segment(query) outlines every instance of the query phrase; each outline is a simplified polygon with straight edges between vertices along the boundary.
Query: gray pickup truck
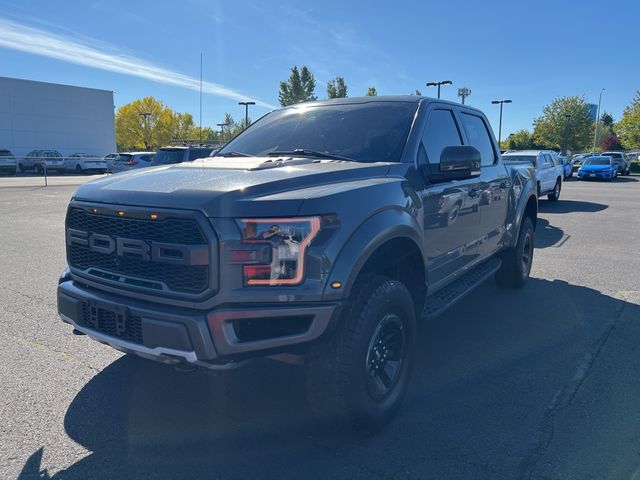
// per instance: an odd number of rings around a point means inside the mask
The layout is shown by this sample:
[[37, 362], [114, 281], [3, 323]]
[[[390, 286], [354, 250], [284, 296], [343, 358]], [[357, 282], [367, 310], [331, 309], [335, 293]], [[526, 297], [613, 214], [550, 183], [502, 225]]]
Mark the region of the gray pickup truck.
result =
[[375, 430], [391, 419], [405, 395], [413, 365], [417, 322], [437, 315], [492, 275], [503, 287], [521, 287], [528, 278], [532, 262], [537, 209], [535, 173], [531, 164], [504, 165], [486, 117], [477, 108], [424, 97], [365, 97], [300, 104], [268, 113], [210, 158], [109, 176], [83, 185], [74, 194], [65, 220], [68, 266], [58, 284], [58, 307], [61, 318], [78, 333], [128, 353], [170, 364], [184, 364], [205, 369], [229, 369], [259, 357], [297, 358], [306, 370], [308, 398], [315, 413], [356, 427]]

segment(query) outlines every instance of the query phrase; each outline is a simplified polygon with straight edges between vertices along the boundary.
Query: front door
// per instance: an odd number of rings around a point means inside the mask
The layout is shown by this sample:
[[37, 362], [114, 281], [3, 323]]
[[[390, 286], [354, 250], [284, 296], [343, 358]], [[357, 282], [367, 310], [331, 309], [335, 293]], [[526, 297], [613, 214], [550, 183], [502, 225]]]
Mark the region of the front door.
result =
[[[424, 207], [425, 251], [427, 255], [427, 265], [429, 284], [434, 287], [473, 262], [478, 257], [479, 223], [480, 179], [474, 178], [457, 181], [450, 181], [439, 183], [428, 183], [419, 191]], [[418, 153], [418, 164], [439, 164], [442, 151], [445, 147], [462, 145], [461, 129], [451, 107], [434, 104], [429, 111]]]
[[508, 203], [508, 197], [511, 185], [510, 178], [505, 167], [499, 160], [499, 154], [488, 125], [484, 118], [471, 111], [461, 111], [461, 119], [467, 144], [476, 148], [481, 153], [481, 191], [479, 204], [480, 208], [480, 236], [479, 253], [481, 257], [487, 257], [497, 250], [501, 248], [506, 230]]

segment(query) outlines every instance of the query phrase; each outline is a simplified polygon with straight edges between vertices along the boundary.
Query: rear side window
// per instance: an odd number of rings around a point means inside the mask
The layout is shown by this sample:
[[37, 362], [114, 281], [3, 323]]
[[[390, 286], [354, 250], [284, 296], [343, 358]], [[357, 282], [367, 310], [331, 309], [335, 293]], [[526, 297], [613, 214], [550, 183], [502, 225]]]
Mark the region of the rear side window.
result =
[[430, 112], [423, 135], [419, 153], [419, 162], [424, 163], [436, 164], [440, 163], [440, 158], [442, 151], [445, 147], [462, 145], [460, 134], [456, 123], [452, 111], [439, 109]]
[[494, 164], [495, 160], [495, 152], [487, 126], [482, 118], [472, 114], [462, 113], [462, 119], [463, 125], [470, 145], [476, 148], [481, 153], [481, 166], [489, 166]]

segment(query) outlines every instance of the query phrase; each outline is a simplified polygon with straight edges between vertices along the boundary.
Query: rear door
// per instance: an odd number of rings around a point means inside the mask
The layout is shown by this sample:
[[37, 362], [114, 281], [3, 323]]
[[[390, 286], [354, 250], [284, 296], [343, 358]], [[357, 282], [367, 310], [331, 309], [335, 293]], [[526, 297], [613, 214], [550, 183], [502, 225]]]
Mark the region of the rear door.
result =
[[505, 167], [499, 159], [499, 152], [492, 133], [486, 119], [474, 112], [461, 110], [461, 121], [466, 139], [465, 143], [476, 148], [481, 153], [481, 166], [479, 208], [479, 232], [480, 236], [479, 253], [481, 257], [488, 256], [501, 247], [505, 231], [508, 203], [508, 196], [511, 185], [510, 178]]
[[553, 161], [550, 155], [545, 153], [541, 155], [542, 160], [541, 171], [541, 179], [542, 177], [541, 188], [544, 193], [545, 192], [549, 191], [554, 187], [555, 183], [555, 169]]
[[[450, 181], [439, 183], [427, 183], [419, 193], [423, 201], [424, 209], [425, 251], [427, 255], [427, 266], [430, 285], [436, 288], [475, 260], [478, 255], [480, 179], [474, 178], [457, 181]], [[418, 165], [426, 164], [439, 165], [442, 151], [445, 147], [463, 145], [463, 139], [458, 119], [452, 107], [448, 105], [432, 104], [427, 112], [427, 118], [418, 152]]]

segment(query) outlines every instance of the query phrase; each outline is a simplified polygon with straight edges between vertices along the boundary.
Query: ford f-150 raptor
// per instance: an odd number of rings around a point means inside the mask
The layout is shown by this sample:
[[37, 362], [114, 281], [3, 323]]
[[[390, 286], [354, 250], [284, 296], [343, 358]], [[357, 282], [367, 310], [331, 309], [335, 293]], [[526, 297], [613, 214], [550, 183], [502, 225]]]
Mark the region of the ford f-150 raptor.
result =
[[297, 104], [265, 115], [210, 158], [112, 175], [80, 186], [70, 202], [66, 219], [67, 268], [60, 278], [57, 297], [60, 317], [75, 331], [125, 352], [170, 364], [184, 363], [207, 369], [227, 369], [258, 357], [296, 355], [307, 370], [307, 393], [314, 412], [360, 428], [379, 429], [396, 412], [407, 389], [413, 363], [417, 321], [437, 315], [491, 275], [505, 287], [521, 287], [528, 278], [532, 264], [537, 210], [536, 178], [531, 164], [505, 165], [485, 115], [466, 105], [423, 97], [365, 97]]

